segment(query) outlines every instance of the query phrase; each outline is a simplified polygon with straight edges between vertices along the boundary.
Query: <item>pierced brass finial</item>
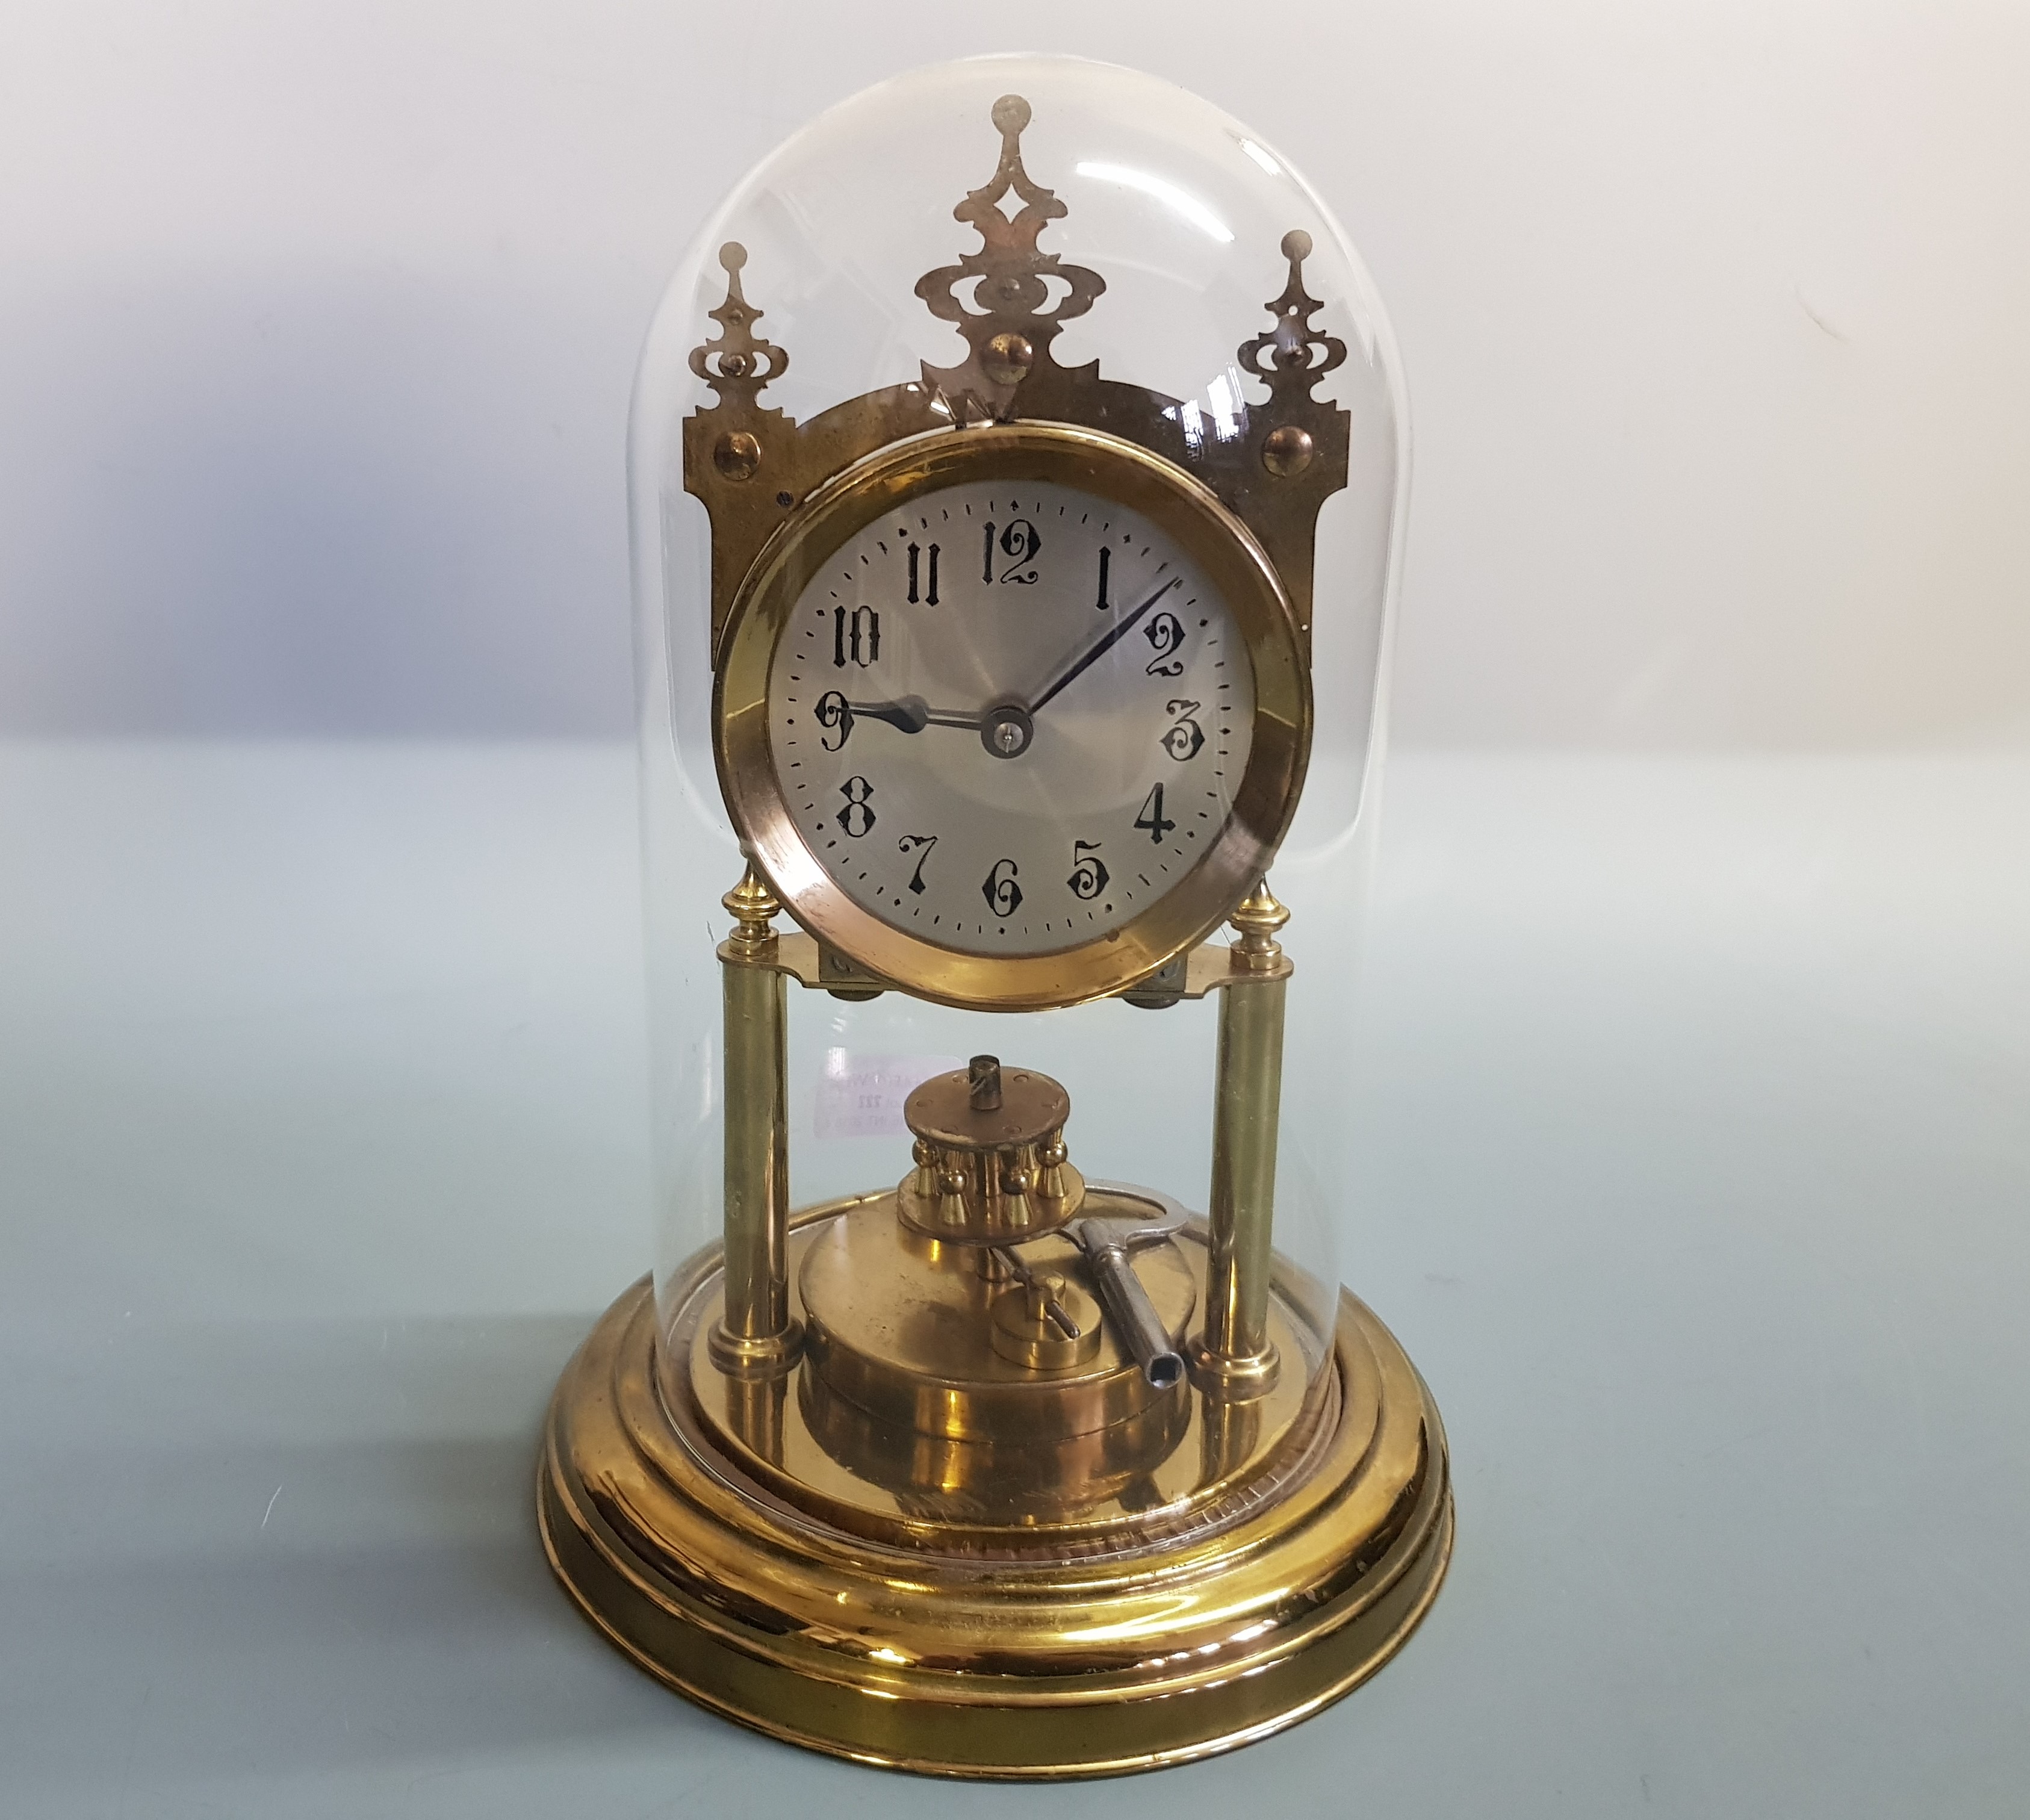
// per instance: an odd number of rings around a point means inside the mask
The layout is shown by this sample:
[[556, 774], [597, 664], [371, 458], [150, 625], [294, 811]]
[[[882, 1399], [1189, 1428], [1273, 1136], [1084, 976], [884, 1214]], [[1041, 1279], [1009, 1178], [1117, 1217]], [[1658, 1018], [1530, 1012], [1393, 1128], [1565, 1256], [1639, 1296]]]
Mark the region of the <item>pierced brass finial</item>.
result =
[[1236, 907], [1228, 920], [1240, 936], [1229, 950], [1235, 967], [1248, 972], [1268, 973], [1277, 971], [1284, 954], [1276, 936], [1290, 921], [1291, 912], [1275, 898], [1264, 877]]
[[738, 884], [722, 897], [722, 905], [736, 918], [736, 925], [726, 945], [741, 953], [756, 954], [771, 948], [778, 938], [771, 922], [783, 906], [749, 862]]
[[[1300, 229], [1292, 229], [1284, 236], [1280, 248], [1288, 262], [1288, 278], [1282, 294], [1264, 306], [1277, 318], [1275, 328], [1241, 344], [1236, 356], [1240, 367], [1266, 382], [1274, 403], [1313, 402], [1313, 389], [1319, 379], [1343, 363], [1348, 352], [1344, 341], [1314, 326], [1310, 318], [1325, 305], [1303, 288], [1302, 265], [1312, 251], [1311, 236]], [[1322, 359], [1314, 358], [1314, 349], [1322, 350]]]
[[786, 372], [790, 359], [785, 350], [752, 333], [752, 326], [764, 312], [749, 305], [744, 296], [739, 274], [748, 259], [745, 248], [737, 241], [728, 241], [719, 248], [719, 262], [728, 276], [725, 301], [708, 314], [721, 326], [722, 333], [690, 352], [690, 367], [716, 393], [718, 403], [712, 409], [726, 406], [747, 411], [757, 411], [759, 390]]
[[[935, 316], [956, 325], [972, 349], [969, 360], [954, 368], [923, 367], [926, 382], [950, 399], [961, 421], [1005, 416], [1017, 389], [1035, 367], [1053, 365], [1047, 349], [1062, 322], [1085, 313], [1106, 287], [1099, 273], [1037, 251], [1038, 236], [1047, 223], [1069, 213], [1053, 191], [1034, 183], [1023, 166], [1019, 141], [1032, 117], [1028, 102], [1011, 94], [995, 102], [991, 117], [1003, 143], [992, 182], [969, 193], [953, 213], [980, 233], [983, 245], [957, 263], [932, 270], [919, 280], [914, 289]], [[1024, 205], [1011, 218], [999, 205], [1011, 190]], [[1069, 290], [1050, 308], [1050, 279], [1061, 281]]]

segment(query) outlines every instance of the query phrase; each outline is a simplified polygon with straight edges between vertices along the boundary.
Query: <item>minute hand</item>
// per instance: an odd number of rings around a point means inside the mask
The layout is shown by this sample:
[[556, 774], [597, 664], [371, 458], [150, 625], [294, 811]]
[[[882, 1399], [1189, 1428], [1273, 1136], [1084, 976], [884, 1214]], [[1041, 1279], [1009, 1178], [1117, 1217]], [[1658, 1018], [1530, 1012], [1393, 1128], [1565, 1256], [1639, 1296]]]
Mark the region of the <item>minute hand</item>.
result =
[[1175, 576], [1148, 597], [1087, 650], [1035, 698], [1028, 709], [1032, 716], [1036, 713], [1131, 631], [1147, 612], [1183, 579]]

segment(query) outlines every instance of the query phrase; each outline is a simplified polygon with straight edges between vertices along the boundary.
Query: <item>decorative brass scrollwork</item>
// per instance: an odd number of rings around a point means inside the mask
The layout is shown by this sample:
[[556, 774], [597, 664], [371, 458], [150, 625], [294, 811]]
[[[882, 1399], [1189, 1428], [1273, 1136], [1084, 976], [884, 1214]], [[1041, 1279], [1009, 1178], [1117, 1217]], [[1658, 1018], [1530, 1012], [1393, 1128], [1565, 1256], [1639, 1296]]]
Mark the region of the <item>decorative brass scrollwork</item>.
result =
[[716, 393], [719, 405], [756, 411], [760, 390], [786, 371], [790, 359], [786, 350], [752, 333], [753, 326], [764, 312], [750, 305], [744, 296], [740, 275], [747, 258], [745, 248], [738, 242], [727, 241], [719, 249], [719, 259], [728, 277], [725, 301], [708, 314], [721, 325], [722, 333], [691, 352], [690, 366]]
[[[1002, 135], [1001, 155], [991, 182], [969, 193], [953, 214], [980, 233], [982, 245], [956, 263], [928, 272], [915, 285], [915, 292], [938, 318], [955, 323], [972, 348], [972, 358], [953, 368], [923, 367], [926, 382], [945, 395], [960, 422], [1005, 417], [1017, 388], [1036, 364], [1054, 365], [1049, 346], [1063, 322], [1086, 313], [1106, 287], [1099, 273], [1037, 250], [1042, 229], [1069, 212], [1054, 192], [1031, 180], [1022, 162], [1019, 138], [1032, 117], [1028, 102], [1011, 94], [995, 102], [991, 118]], [[1011, 190], [1024, 205], [1011, 218], [1000, 206]], [[1052, 278], [1063, 281], [1068, 292], [1047, 309]], [[969, 283], [976, 310], [968, 310], [961, 288]]]
[[714, 663], [731, 603], [768, 542], [820, 485], [884, 447], [926, 433], [969, 425], [1039, 422], [1078, 426], [1121, 437], [1194, 476], [1238, 515], [1260, 542], [1288, 593], [1300, 629], [1310, 629], [1314, 523], [1325, 500], [1346, 484], [1351, 419], [1343, 407], [1314, 395], [1319, 381], [1347, 359], [1348, 344], [1314, 325], [1322, 303], [1304, 290], [1302, 267], [1312, 242], [1301, 229], [1283, 236], [1288, 279], [1282, 295], [1267, 304], [1274, 326], [1240, 344], [1238, 364], [1266, 385], [1268, 398], [1238, 404], [1230, 435], [1187, 436], [1188, 400], [1101, 376], [1098, 361], [1070, 368], [1056, 362], [1050, 347], [1061, 325], [1088, 312], [1108, 288], [1100, 273], [1038, 248], [1043, 229], [1069, 213], [1065, 201], [1028, 175], [1020, 143], [1032, 117], [1028, 102], [1011, 94], [993, 104], [1002, 147], [991, 181], [968, 192], [953, 214], [980, 233], [980, 247], [919, 279], [914, 294], [966, 340], [968, 359], [951, 368], [922, 364], [919, 377], [842, 400], [803, 423], [759, 400], [764, 388], [787, 370], [789, 354], [753, 332], [761, 313], [745, 299], [741, 274], [748, 255], [737, 241], [720, 249], [728, 280], [725, 302], [709, 313], [722, 333], [691, 352], [690, 366], [716, 396], [685, 424], [684, 485], [711, 512]]
[[[1288, 279], [1282, 293], [1265, 306], [1277, 318], [1274, 328], [1240, 344], [1236, 358], [1240, 367], [1267, 383], [1273, 401], [1279, 405], [1312, 401], [1317, 381], [1344, 363], [1348, 352], [1344, 341], [1314, 326], [1310, 318], [1324, 306], [1321, 300], [1311, 297], [1303, 288], [1302, 265], [1313, 248], [1310, 235], [1296, 229], [1285, 235], [1280, 248], [1288, 262]], [[1323, 359], [1314, 359], [1314, 349], [1323, 351]]]

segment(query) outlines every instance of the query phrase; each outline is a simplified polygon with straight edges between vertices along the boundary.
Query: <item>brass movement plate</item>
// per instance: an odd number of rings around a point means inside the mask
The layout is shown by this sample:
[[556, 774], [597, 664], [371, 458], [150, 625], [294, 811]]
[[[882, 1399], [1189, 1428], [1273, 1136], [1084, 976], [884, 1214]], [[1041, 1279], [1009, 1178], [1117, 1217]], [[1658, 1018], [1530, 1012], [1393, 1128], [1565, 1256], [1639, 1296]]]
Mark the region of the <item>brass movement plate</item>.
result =
[[[655, 1302], [645, 1280], [616, 1301], [566, 1372], [552, 1406], [537, 1495], [545, 1550], [565, 1587], [598, 1628], [652, 1674], [710, 1708], [785, 1740], [869, 1763], [961, 1777], [1043, 1778], [1128, 1773], [1189, 1760], [1245, 1744], [1300, 1720], [1358, 1684], [1400, 1648], [1433, 1599], [1449, 1558], [1453, 1520], [1441, 1422], [1413, 1367], [1373, 1314], [1342, 1293], [1326, 1368], [1255, 1404], [1225, 1403], [1184, 1386], [1121, 1421], [1058, 1444], [1072, 1453], [1039, 1469], [1069, 1494], [1014, 1509], [1003, 1496], [1036, 1459], [986, 1461], [981, 1444], [916, 1433], [829, 1394], [809, 1364], [769, 1379], [723, 1376], [693, 1345], [684, 1372], [657, 1373]], [[884, 1195], [808, 1210], [793, 1237], [792, 1282], [817, 1246], [895, 1223]], [[705, 1253], [669, 1291], [673, 1338], [697, 1333], [719, 1293], [716, 1254]], [[1188, 1276], [1202, 1293], [1203, 1247], [1190, 1238], [1148, 1275], [1169, 1319]], [[1277, 1298], [1281, 1331], [1301, 1348], [1302, 1317]], [[968, 1470], [987, 1498], [965, 1497]]]

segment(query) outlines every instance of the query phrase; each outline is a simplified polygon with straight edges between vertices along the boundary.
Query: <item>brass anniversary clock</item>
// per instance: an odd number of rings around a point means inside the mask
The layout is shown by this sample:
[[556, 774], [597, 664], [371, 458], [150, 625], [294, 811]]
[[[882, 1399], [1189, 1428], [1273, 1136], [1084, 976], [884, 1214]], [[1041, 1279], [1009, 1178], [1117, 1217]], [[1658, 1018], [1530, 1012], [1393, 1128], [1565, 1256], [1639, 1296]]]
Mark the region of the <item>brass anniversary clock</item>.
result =
[[1067, 60], [1003, 58], [918, 73], [850, 101], [791, 140], [738, 189], [669, 292], [645, 356], [631, 431], [660, 1240], [657, 1272], [606, 1315], [559, 1386], [539, 1481], [542, 1534], [559, 1577], [596, 1624], [645, 1668], [710, 1707], [783, 1738], [864, 1761], [962, 1776], [1051, 1777], [1149, 1769], [1244, 1744], [1316, 1711], [1389, 1658], [1435, 1598], [1452, 1540], [1448, 1460], [1437, 1409], [1396, 1341], [1338, 1282], [1332, 1247], [1361, 1211], [1347, 1144], [1347, 1039], [1403, 472], [1401, 395], [1384, 319], [1332, 219], [1270, 150], [1211, 107], [1147, 76]]

